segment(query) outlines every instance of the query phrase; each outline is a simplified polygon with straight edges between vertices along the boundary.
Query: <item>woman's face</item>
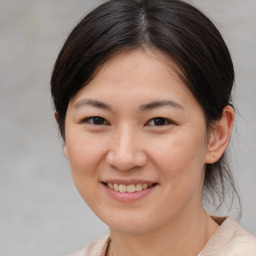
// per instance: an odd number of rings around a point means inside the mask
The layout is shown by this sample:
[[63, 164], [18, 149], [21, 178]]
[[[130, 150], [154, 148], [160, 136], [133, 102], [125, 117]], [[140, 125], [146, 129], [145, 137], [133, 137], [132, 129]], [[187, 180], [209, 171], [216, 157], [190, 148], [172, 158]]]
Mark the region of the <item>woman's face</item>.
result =
[[79, 192], [85, 201], [98, 217], [102, 219], [112, 229], [124, 232], [135, 233], [149, 232], [176, 221], [180, 216], [190, 215], [202, 209], [201, 201], [204, 175], [204, 167], [208, 153], [206, 124], [202, 109], [191, 93], [170, 67], [166, 58], [163, 54], [148, 49], [147, 51], [136, 50], [119, 53], [106, 62], [100, 71], [90, 83], [79, 91], [69, 104], [67, 111], [65, 126], [65, 139], [64, 152], [70, 163], [74, 181]]

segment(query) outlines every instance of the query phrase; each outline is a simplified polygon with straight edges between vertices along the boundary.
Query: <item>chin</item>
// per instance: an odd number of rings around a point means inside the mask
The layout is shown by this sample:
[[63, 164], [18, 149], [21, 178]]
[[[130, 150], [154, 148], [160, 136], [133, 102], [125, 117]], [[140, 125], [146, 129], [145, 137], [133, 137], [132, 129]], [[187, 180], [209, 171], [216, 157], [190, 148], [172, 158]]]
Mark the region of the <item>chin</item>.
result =
[[144, 234], [153, 230], [157, 228], [157, 221], [144, 214], [133, 214], [130, 212], [121, 212], [123, 213], [113, 214], [112, 213], [111, 217], [107, 216], [99, 216], [104, 223], [111, 229], [109, 230], [114, 230], [120, 232], [130, 234]]

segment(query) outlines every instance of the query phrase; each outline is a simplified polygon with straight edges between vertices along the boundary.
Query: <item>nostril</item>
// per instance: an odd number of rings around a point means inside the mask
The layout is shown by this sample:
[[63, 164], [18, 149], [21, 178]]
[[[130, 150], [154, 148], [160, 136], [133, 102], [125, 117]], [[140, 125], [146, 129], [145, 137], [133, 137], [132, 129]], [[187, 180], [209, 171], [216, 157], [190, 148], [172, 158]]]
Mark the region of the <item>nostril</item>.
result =
[[129, 150], [125, 151], [113, 150], [107, 153], [106, 160], [109, 165], [116, 168], [116, 169], [121, 170], [123, 171], [132, 169], [136, 167], [142, 167], [146, 165], [147, 161], [147, 156], [143, 151], [137, 150], [136, 149], [133, 151]]

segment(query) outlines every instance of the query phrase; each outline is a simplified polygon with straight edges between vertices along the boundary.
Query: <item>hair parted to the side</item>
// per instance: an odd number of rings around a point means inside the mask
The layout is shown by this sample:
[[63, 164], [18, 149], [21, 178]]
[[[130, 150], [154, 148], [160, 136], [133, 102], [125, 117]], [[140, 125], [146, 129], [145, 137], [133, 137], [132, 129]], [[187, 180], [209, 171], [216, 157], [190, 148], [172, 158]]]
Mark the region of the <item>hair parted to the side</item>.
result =
[[[67, 39], [56, 61], [51, 80], [51, 89], [53, 100], [58, 117], [59, 128], [62, 136], [65, 141], [65, 117], [69, 102], [80, 89], [88, 84], [102, 64], [119, 51], [138, 48], [151, 47], [157, 49], [165, 54], [178, 66], [180, 71], [175, 71], [192, 93], [203, 109], [205, 116], [207, 127], [210, 128], [212, 123], [221, 118], [223, 109], [227, 105], [232, 105], [231, 95], [234, 79], [234, 69], [229, 51], [220, 33], [211, 21], [199, 10], [187, 3], [177, 0], [111, 0], [102, 4], [90, 13], [76, 26]], [[218, 162], [206, 166], [204, 188], [207, 194], [218, 196], [220, 205], [224, 200], [226, 192], [235, 196], [238, 200], [240, 207], [240, 200], [235, 185], [233, 177], [224, 154]]]

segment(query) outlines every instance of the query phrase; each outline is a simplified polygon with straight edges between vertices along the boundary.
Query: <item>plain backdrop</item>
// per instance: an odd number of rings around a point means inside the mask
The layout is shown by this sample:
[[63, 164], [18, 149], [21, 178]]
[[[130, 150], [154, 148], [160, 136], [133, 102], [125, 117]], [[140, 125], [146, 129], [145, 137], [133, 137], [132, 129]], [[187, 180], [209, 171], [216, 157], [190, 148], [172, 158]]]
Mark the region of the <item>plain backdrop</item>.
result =
[[[79, 249], [84, 246], [91, 240], [107, 232], [107, 226], [99, 221], [81, 199], [73, 184], [68, 163], [62, 152], [62, 141], [58, 134], [57, 126], [53, 117], [53, 110], [49, 88], [51, 72], [57, 55], [69, 32], [86, 13], [103, 1], [95, 0], [0, 0], [0, 256], [61, 256]], [[234, 93], [234, 102], [237, 109], [236, 130], [233, 134], [230, 149], [232, 156], [231, 160], [243, 202], [243, 213], [240, 223], [248, 230], [256, 236], [256, 201], [256, 169], [254, 160], [256, 156], [256, 25], [256, 0], [194, 0], [189, 2], [194, 4], [210, 17], [221, 32], [231, 52], [235, 66], [236, 78], [236, 89]]]

